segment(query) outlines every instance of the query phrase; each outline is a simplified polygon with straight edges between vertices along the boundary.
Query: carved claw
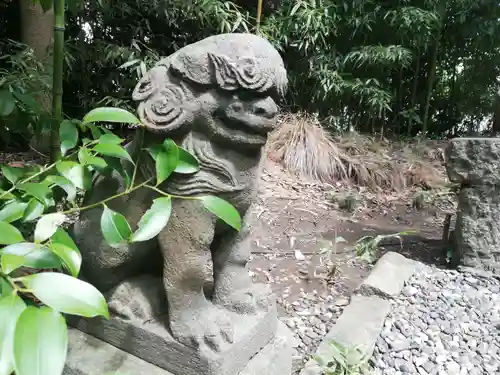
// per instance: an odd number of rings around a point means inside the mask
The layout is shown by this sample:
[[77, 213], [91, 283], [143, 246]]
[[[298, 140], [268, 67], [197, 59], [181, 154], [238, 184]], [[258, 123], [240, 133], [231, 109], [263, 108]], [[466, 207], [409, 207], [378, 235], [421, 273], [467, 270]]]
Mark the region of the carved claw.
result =
[[177, 340], [187, 346], [202, 350], [208, 349], [212, 351], [219, 352], [223, 349], [225, 345], [234, 341], [234, 334], [232, 324], [230, 320], [224, 311], [210, 304], [200, 309], [194, 311], [189, 309], [182, 312], [178, 318], [172, 317], [170, 323], [172, 334]]

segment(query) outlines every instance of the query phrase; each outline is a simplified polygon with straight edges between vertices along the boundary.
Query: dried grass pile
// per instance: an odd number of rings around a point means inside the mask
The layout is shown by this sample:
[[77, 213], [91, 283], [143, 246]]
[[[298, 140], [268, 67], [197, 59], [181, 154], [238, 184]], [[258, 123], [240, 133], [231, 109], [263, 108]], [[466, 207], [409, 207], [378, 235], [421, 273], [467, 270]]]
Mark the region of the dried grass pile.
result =
[[301, 176], [327, 183], [334, 183], [338, 182], [363, 186], [378, 191], [382, 190], [399, 191], [408, 187], [420, 187], [427, 189], [441, 186], [446, 182], [439, 157], [442, 153], [424, 145], [415, 148], [407, 145], [392, 143], [385, 139], [378, 139], [353, 132], [339, 137], [332, 137], [328, 131], [324, 129], [316, 118], [308, 114], [301, 113], [283, 115], [280, 120], [280, 127], [270, 135], [267, 152], [271, 159], [281, 164], [288, 170]]

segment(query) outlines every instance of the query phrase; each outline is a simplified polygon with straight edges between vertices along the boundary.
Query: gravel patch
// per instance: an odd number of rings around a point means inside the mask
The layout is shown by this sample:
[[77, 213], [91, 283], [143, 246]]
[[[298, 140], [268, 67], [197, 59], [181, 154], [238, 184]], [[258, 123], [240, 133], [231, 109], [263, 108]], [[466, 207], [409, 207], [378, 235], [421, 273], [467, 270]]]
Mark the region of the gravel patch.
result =
[[394, 300], [392, 310], [385, 322], [383, 330], [377, 342], [372, 359], [375, 374], [392, 375], [414, 374], [425, 375], [429, 374], [446, 375], [496, 375], [500, 374], [500, 283], [497, 279], [479, 277], [472, 274], [438, 269], [426, 266], [412, 277], [398, 298]]

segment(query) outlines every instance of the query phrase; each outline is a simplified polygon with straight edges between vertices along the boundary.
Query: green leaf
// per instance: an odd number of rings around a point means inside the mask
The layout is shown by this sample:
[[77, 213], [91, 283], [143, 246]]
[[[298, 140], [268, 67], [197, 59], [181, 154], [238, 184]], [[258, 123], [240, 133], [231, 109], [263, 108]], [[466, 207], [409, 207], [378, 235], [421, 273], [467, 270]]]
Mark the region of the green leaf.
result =
[[172, 173], [175, 169], [178, 163], [179, 159], [179, 151], [177, 145], [172, 140], [168, 139], [163, 143], [163, 149], [158, 152], [156, 156], [156, 175], [157, 179], [156, 184], [157, 186], [167, 179]]
[[51, 250], [61, 259], [63, 265], [70, 273], [73, 277], [77, 277], [80, 271], [82, 259], [80, 252], [62, 244], [54, 243], [50, 245]]
[[67, 217], [61, 213], [52, 213], [44, 216], [37, 222], [35, 229], [34, 236], [34, 240], [37, 242], [42, 242], [48, 239], [55, 233], [59, 226], [63, 224]]
[[61, 144], [60, 147], [62, 155], [66, 155], [67, 151], [71, 149], [77, 145], [79, 136], [77, 127], [74, 123], [68, 120], [65, 120], [61, 122], [59, 130], [59, 135]]
[[[11, 285], [4, 277], [0, 276], [0, 297], [3, 297], [9, 294], [13, 291], [13, 289]], [[0, 369], [0, 374], [2, 374], [1, 370]], [[0, 357], [0, 362], [1, 360], [1, 355]], [[0, 323], [1, 325], [1, 321]]]
[[20, 231], [17, 228], [10, 224], [2, 221], [0, 221], [0, 244], [3, 245], [8, 245], [24, 241], [24, 238]]
[[175, 173], [186, 174], [191, 174], [196, 172], [200, 170], [199, 163], [197, 158], [184, 149], [178, 146], [179, 152], [179, 161], [174, 171]]
[[131, 113], [123, 109], [110, 107], [101, 107], [91, 110], [83, 119], [83, 123], [102, 122], [111, 122], [118, 123], [133, 124], [140, 125], [141, 123], [137, 117]]
[[82, 316], [90, 318], [101, 315], [109, 319], [109, 314], [107, 304], [104, 297], [94, 286], [79, 279], [61, 273], [47, 272], [27, 276], [22, 278], [22, 282], [31, 290], [36, 297], [46, 305], [54, 309], [63, 313]]
[[108, 133], [99, 137], [99, 144], [121, 144], [123, 141], [123, 139], [114, 134], [110, 134]]
[[[68, 347], [68, 334], [66, 322], [63, 316], [58, 312], [46, 306], [38, 308], [33, 306], [29, 306], [22, 312], [17, 321], [14, 333], [14, 348], [13, 352], [16, 375], [61, 375], [63, 371], [67, 355]], [[61, 286], [52, 286], [56, 289]]]
[[0, 221], [9, 222], [7, 223], [13, 222], [23, 217], [25, 211], [29, 203], [18, 201], [14, 201], [6, 204], [0, 211]]
[[16, 103], [15, 104], [15, 99], [11, 92], [9, 90], [3, 89], [4, 90], [0, 90], [0, 117], [4, 117], [9, 115], [14, 111]]
[[124, 216], [119, 213], [114, 211], [110, 209], [104, 204], [104, 209], [101, 218], [101, 229], [104, 237], [107, 243], [112, 247], [119, 247], [123, 244], [127, 242], [131, 235], [132, 231], [129, 224]]
[[103, 158], [92, 155], [88, 149], [83, 147], [79, 150], [78, 154], [78, 158], [81, 164], [84, 165], [89, 165], [100, 171], [101, 170], [105, 169], [108, 165], [104, 159]]
[[94, 139], [95, 140], [99, 139], [102, 134], [102, 133], [98, 126], [91, 124], [86, 124], [86, 126], [90, 129], [92, 136]]
[[24, 168], [12, 167], [6, 165], [2, 165], [1, 168], [3, 175], [13, 184], [14, 184], [22, 177], [24, 173]]
[[92, 184], [92, 176], [89, 170], [84, 166], [75, 162], [71, 161], [61, 161], [56, 164], [56, 168], [59, 173], [64, 177], [73, 183], [77, 188], [85, 190], [90, 188]]
[[228, 202], [221, 198], [214, 196], [203, 196], [198, 198], [202, 203], [206, 209], [212, 213], [232, 227], [237, 230], [241, 230], [241, 219], [240, 215], [236, 209]]
[[40, 3], [44, 12], [46, 12], [52, 9], [53, 1], [54, 0], [39, 0]]
[[14, 255], [12, 254], [3, 254], [0, 259], [0, 266], [3, 273], [7, 275], [9, 274], [23, 265], [25, 261], [23, 256]]
[[14, 333], [17, 321], [22, 312], [26, 309], [26, 305], [20, 297], [16, 294], [5, 294], [0, 297], [0, 375], [10, 375], [14, 370], [13, 348], [14, 338]]
[[9, 192], [8, 194], [4, 189], [0, 189], [0, 194], [1, 200], [9, 200], [16, 199], [16, 196], [13, 194]]
[[116, 144], [109, 143], [106, 143], [102, 144], [98, 144], [93, 147], [93, 151], [95, 151], [103, 155], [120, 158], [128, 161], [133, 162], [131, 157], [127, 151], [121, 146]]
[[75, 200], [76, 196], [77, 193], [76, 188], [71, 181], [64, 177], [55, 175], [50, 175], [46, 177], [45, 181], [51, 184], [54, 184], [62, 189], [66, 192], [68, 201], [72, 202], [73, 201]]
[[51, 239], [53, 243], [58, 243], [70, 248], [75, 251], [79, 252], [79, 250], [77, 246], [69, 234], [63, 229], [59, 227], [56, 231], [52, 236]]
[[130, 185], [133, 171], [132, 165], [128, 163], [124, 166], [120, 160], [112, 157], [104, 157], [104, 159], [107, 164], [109, 168], [106, 168], [102, 173], [109, 176], [111, 174], [112, 170], [116, 170], [124, 180], [126, 185], [128, 186]]
[[30, 200], [26, 209], [23, 216], [23, 220], [24, 222], [28, 222], [33, 221], [37, 219], [42, 215], [43, 215], [45, 208], [44, 204], [43, 204], [36, 199], [34, 198]]
[[24, 243], [18, 243], [7, 246], [0, 250], [0, 256], [7, 254], [20, 256], [24, 258], [23, 266], [38, 269], [44, 269], [61, 268], [61, 262], [59, 258], [46, 247], [39, 244], [23, 242]]
[[20, 184], [18, 187], [19, 190], [24, 191], [26, 195], [34, 197], [43, 203], [52, 192], [50, 188], [45, 184], [39, 183], [23, 183], [25, 184]]
[[132, 236], [130, 240], [132, 242], [137, 242], [146, 241], [157, 236], [160, 232], [168, 224], [172, 209], [171, 197], [162, 197], [154, 200], [152, 205], [141, 218], [138, 224], [138, 229]]

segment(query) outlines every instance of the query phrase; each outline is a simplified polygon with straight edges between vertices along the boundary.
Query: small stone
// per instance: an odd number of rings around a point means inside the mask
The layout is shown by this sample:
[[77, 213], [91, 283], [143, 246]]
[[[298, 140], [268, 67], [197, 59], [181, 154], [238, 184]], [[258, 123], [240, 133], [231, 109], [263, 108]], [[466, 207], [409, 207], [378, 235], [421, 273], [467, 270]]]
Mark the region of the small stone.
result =
[[446, 362], [446, 367], [448, 374], [449, 375], [459, 375], [460, 371], [460, 365], [455, 362], [448, 362], [447, 364]]
[[418, 293], [418, 289], [410, 285], [409, 285], [405, 287], [404, 286], [402, 293], [407, 297], [411, 297], [417, 294]]

